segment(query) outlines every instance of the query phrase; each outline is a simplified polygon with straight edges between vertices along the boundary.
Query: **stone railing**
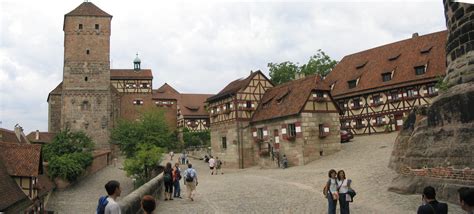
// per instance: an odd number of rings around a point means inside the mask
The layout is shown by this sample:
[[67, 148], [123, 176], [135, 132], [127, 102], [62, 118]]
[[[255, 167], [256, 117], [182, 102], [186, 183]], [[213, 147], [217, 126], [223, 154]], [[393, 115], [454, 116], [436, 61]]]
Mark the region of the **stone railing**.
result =
[[[210, 155], [210, 151], [208, 147], [204, 146], [201, 146], [197, 147], [190, 147], [186, 149], [188, 157], [190, 157], [198, 159], [202, 158], [206, 155]], [[178, 157], [182, 154], [178, 153]]]
[[140, 202], [144, 195], [151, 195], [157, 200], [160, 198], [163, 191], [163, 173], [161, 173], [151, 180], [132, 192], [126, 196], [121, 200], [118, 203], [120, 207], [122, 214], [133, 214], [142, 213], [141, 208]]

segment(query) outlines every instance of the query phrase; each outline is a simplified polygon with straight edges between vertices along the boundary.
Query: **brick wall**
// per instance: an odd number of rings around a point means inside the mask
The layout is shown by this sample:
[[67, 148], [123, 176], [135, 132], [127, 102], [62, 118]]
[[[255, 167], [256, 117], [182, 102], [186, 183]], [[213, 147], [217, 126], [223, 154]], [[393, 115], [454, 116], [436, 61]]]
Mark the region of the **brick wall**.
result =
[[427, 177], [447, 179], [453, 179], [469, 181], [474, 181], [474, 169], [467, 168], [463, 169], [457, 169], [450, 167], [443, 167], [427, 168], [415, 169], [407, 167], [400, 169], [400, 173], [404, 175], [410, 175], [414, 176]]

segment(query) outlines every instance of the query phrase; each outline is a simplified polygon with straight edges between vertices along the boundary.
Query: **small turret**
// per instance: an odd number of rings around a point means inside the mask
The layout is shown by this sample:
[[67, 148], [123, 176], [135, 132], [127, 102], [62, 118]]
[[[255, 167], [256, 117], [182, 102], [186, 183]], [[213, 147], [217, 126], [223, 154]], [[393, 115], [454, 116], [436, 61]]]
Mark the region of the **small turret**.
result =
[[141, 61], [139, 57], [138, 58], [138, 54], [137, 52], [136, 57], [133, 62], [134, 64], [134, 70], [136, 71], [138, 71], [142, 68], [140, 68]]

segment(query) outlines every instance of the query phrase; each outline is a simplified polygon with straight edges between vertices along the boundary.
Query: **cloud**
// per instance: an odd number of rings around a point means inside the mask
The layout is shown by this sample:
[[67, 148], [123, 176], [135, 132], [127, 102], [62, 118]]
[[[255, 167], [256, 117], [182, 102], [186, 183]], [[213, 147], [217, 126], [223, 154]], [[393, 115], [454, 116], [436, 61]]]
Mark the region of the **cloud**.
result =
[[[381, 45], [409, 38], [414, 31], [424, 34], [445, 29], [443, 7], [441, 2], [426, 1], [382, 2], [325, 1], [309, 2], [269, 1], [202, 1], [198, 2], [182, 1], [100, 1], [92, 1], [103, 10], [113, 15], [111, 42], [111, 68], [131, 68], [135, 53], [139, 52], [143, 68], [152, 68], [154, 76], [154, 89], [167, 82], [179, 91], [187, 93], [216, 93], [232, 80], [244, 77], [252, 70], [261, 70], [268, 75], [267, 63], [289, 61], [304, 63], [320, 48], [333, 58], [339, 60], [346, 55]], [[47, 95], [62, 80], [63, 54], [63, 16], [82, 2], [52, 0], [47, 2], [20, 0], [3, 0], [0, 4], [1, 19], [0, 66], [0, 118], [2, 127], [11, 129], [18, 122], [27, 130], [47, 130]]]

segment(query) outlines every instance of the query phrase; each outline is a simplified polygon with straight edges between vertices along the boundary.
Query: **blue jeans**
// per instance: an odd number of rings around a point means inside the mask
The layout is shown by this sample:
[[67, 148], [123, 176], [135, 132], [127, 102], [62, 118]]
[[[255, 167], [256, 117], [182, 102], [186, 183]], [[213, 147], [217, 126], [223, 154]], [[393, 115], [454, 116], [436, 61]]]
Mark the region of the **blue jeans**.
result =
[[175, 181], [173, 185], [174, 185], [174, 196], [172, 197], [180, 197], [180, 184], [178, 179], [177, 181]]
[[346, 202], [346, 197], [347, 193], [339, 193], [339, 197], [340, 211], [341, 214], [350, 214], [349, 206], [349, 202], [347, 200]]
[[333, 200], [332, 195], [332, 194], [328, 192], [327, 194], [328, 204], [328, 214], [336, 214], [336, 210], [337, 200]]

